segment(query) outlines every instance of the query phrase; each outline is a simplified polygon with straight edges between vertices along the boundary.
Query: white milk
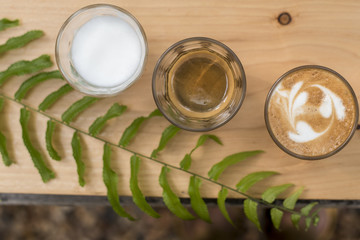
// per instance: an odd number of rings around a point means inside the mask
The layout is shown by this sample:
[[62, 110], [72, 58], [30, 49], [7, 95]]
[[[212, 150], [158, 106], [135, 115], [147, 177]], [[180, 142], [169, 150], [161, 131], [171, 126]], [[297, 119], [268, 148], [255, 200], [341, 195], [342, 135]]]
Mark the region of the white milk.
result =
[[100, 16], [92, 19], [83, 25], [75, 35], [72, 43], [71, 52], [71, 56], [73, 65], [82, 78], [90, 84], [100, 87], [113, 87], [122, 84], [131, 78], [137, 71], [144, 60], [144, 39], [141, 39], [134, 28], [127, 22], [119, 17], [109, 16]]

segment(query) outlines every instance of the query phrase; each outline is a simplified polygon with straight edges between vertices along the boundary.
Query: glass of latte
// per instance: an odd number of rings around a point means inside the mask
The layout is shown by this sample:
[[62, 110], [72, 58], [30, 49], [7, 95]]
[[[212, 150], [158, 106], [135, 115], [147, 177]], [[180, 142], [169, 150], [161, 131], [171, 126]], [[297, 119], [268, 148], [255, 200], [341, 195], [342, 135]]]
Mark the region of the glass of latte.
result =
[[328, 68], [314, 65], [296, 67], [283, 75], [274, 84], [268, 94], [265, 105], [265, 121], [269, 134], [277, 145], [288, 154], [301, 159], [312, 160], [320, 159], [328, 157], [340, 151], [349, 141], [353, 135], [357, 126], [359, 114], [357, 98], [353, 90], [347, 81], [338, 73]]

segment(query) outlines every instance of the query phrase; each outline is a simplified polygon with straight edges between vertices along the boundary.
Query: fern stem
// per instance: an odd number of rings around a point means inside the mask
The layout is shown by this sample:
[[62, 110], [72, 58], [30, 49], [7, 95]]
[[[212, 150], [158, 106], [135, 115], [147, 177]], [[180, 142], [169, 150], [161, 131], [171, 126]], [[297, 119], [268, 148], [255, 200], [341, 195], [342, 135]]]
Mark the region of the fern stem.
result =
[[283, 211], [304, 216], [302, 213], [282, 206], [269, 203], [261, 199], [255, 198], [245, 193], [239, 191], [235, 188], [226, 185], [204, 176], [198, 174], [167, 163], [163, 162], [159, 160], [134, 151], [116, 144], [109, 142], [101, 137], [94, 136], [89, 133], [85, 131], [72, 126], [64, 121], [57, 119], [47, 114], [47, 113], [25, 104], [1, 93], [0, 92], [0, 96], [13, 102], [17, 103], [21, 105], [27, 109], [38, 113], [62, 125], [64, 125], [80, 133], [96, 139], [104, 143], [106, 143], [114, 147], [119, 148], [126, 151], [138, 156], [149, 160], [157, 163], [164, 166], [184, 172], [197, 177], [214, 184], [227, 189], [243, 196], [251, 200], [271, 208], [276, 208]]

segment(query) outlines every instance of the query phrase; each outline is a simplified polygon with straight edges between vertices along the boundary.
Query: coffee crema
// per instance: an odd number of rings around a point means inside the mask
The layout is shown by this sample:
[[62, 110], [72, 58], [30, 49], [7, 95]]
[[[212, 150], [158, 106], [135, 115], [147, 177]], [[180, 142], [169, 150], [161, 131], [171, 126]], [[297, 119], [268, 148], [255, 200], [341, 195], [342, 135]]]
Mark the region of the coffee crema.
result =
[[298, 157], [308, 159], [319, 159], [327, 156], [340, 150], [347, 142], [352, 135], [357, 124], [358, 112], [358, 107], [356, 98], [350, 86], [342, 77], [332, 70], [323, 67], [315, 66], [305, 66], [293, 70], [283, 76], [275, 83], [268, 96], [265, 117], [270, 134], [278, 145], [287, 152]]

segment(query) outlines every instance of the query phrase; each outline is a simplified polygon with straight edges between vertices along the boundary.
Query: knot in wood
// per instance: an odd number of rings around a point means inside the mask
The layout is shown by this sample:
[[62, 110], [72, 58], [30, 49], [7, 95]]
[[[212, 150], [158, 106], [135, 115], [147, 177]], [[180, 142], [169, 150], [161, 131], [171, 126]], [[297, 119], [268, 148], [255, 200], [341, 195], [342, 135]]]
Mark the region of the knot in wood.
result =
[[291, 20], [292, 20], [291, 15], [287, 12], [284, 12], [280, 13], [277, 19], [278, 19], [279, 24], [283, 25], [287, 25], [290, 24]]

